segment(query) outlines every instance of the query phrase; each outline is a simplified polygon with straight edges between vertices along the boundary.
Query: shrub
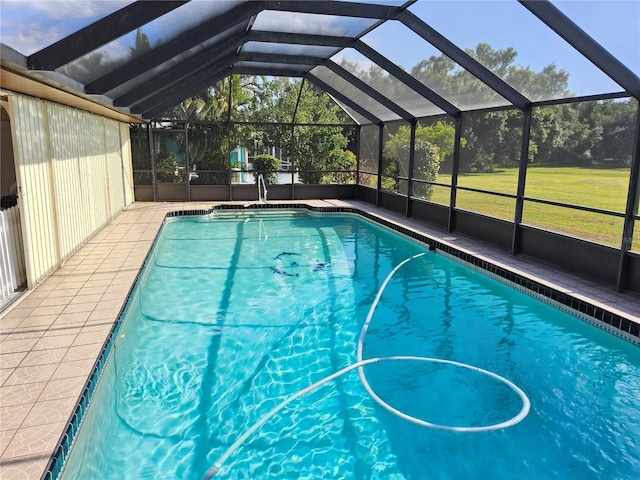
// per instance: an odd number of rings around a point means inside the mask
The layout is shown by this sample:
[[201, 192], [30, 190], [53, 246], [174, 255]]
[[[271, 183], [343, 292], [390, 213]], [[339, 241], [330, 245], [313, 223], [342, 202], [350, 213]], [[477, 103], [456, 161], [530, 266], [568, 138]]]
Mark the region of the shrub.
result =
[[273, 156], [268, 154], [262, 154], [255, 157], [253, 161], [254, 177], [257, 184], [260, 173], [263, 175], [266, 184], [274, 184], [278, 182], [278, 172], [280, 168], [280, 160]]

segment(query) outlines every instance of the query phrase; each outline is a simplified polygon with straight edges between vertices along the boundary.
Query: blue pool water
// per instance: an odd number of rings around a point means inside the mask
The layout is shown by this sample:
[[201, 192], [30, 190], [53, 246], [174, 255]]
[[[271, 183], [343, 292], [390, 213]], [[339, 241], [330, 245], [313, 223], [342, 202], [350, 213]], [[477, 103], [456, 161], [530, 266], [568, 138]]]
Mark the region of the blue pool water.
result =
[[[409, 423], [380, 408], [368, 395], [355, 370], [287, 405], [234, 451], [215, 479], [539, 479], [543, 478], [610, 479], [640, 478], [640, 348], [489, 278], [421, 245], [355, 216], [281, 212], [260, 214], [232, 212], [171, 220], [165, 225], [129, 302], [121, 330], [63, 472], [64, 479], [200, 479], [214, 462], [259, 418], [290, 395], [356, 361], [357, 340], [375, 296], [392, 269], [412, 255], [427, 252], [405, 264], [389, 281], [372, 316], [364, 347], [364, 358], [404, 355], [439, 358], [473, 365], [506, 378], [524, 391], [532, 403], [530, 414], [515, 426], [495, 431], [464, 433], [431, 429]], [[428, 422], [456, 426], [483, 426], [508, 420], [522, 409], [522, 400], [504, 383], [473, 371], [446, 364], [406, 361], [377, 363], [363, 368], [374, 391], [394, 408]]]

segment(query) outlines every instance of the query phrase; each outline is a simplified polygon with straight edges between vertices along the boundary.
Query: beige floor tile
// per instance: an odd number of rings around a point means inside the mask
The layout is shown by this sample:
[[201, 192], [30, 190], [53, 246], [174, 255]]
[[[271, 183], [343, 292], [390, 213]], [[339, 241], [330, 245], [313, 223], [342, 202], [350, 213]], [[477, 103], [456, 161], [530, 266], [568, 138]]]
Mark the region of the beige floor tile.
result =
[[3, 386], [7, 386], [46, 381], [50, 380], [58, 365], [59, 364], [49, 364], [47, 365], [39, 365], [16, 368], [10, 376], [4, 381]]
[[3, 407], [15, 405], [35, 403], [47, 385], [47, 382], [36, 382], [31, 383], [0, 387], [0, 397], [3, 401], [1, 403]]
[[59, 335], [49, 335], [42, 338], [34, 345], [32, 351], [41, 350], [45, 350], [59, 348], [66, 348], [70, 347], [73, 343], [78, 334], [72, 332], [71, 334]]
[[101, 343], [91, 343], [77, 346], [73, 346], [69, 348], [64, 358], [64, 362], [74, 362], [72, 361], [91, 359], [95, 360], [97, 357], [99, 352], [102, 345]]
[[32, 408], [33, 404], [19, 404], [21, 405], [4, 406], [0, 407], [0, 430], [14, 430], [19, 429]]
[[75, 293], [72, 295], [61, 295], [53, 294], [45, 299], [40, 303], [39, 308], [47, 307], [48, 306], [67, 305], [72, 300], [75, 295]]
[[53, 363], [57, 364], [63, 359], [68, 352], [70, 348], [53, 348], [55, 349], [37, 350], [33, 350], [27, 354], [20, 364], [20, 367], [25, 367], [39, 365], [47, 365]]
[[[13, 369], [19, 366], [20, 362], [24, 359], [28, 352], [20, 352], [16, 353], [0, 353], [0, 369]], [[2, 399], [0, 399], [0, 404], [2, 404]]]
[[48, 462], [49, 458], [49, 454], [38, 454], [40, 455], [35, 455], [8, 460], [0, 459], [0, 478], [3, 480], [26, 480], [37, 479], [41, 477]]
[[64, 398], [71, 398], [75, 401], [79, 396], [86, 381], [88, 374], [87, 375], [64, 378], [49, 381], [44, 388], [39, 396], [38, 401], [46, 401]]
[[111, 279], [105, 279], [103, 280], [91, 280], [86, 282], [85, 287], [89, 289], [101, 287], [105, 287], [105, 291], [106, 291], [111, 283]]
[[86, 283], [85, 281], [78, 281], [74, 279], [69, 279], [64, 281], [61, 285], [62, 289], [67, 289], [74, 294], [82, 288]]
[[24, 319], [20, 324], [16, 326], [16, 330], [28, 330], [38, 328], [42, 328], [46, 329], [53, 324], [57, 317], [57, 314], [52, 314], [48, 315], [31, 316]]
[[35, 289], [30, 291], [25, 294], [25, 299], [28, 298], [41, 298], [39, 299], [45, 298], [49, 295], [50, 291], [42, 291], [38, 289]]
[[[14, 430], [1, 430], [0, 433], [0, 456], [1, 456], [7, 446], [10, 442], [17, 430], [18, 429]], [[4, 478], [1, 475], [0, 478]]]
[[81, 298], [85, 296], [102, 296], [105, 292], [107, 289], [108, 285], [105, 285], [101, 286], [95, 286], [89, 287], [85, 286], [77, 295]]
[[20, 307], [20, 303], [16, 306], [3, 315], [2, 319], [10, 319], [19, 318], [23, 319], [28, 317], [31, 313], [33, 311], [33, 307]]
[[97, 307], [101, 307], [103, 302], [108, 302], [112, 305], [116, 303], [120, 304], [124, 303], [124, 300], [128, 292], [128, 289], [127, 292], [113, 292], [105, 293], [102, 298], [102, 302]]
[[116, 274], [113, 272], [99, 272], [97, 273], [91, 277], [90, 281], [92, 282], [105, 281], [109, 281], [109, 283], [114, 279]]
[[9, 353], [26, 352], [30, 351], [37, 342], [39, 338], [33, 338], [15, 339], [10, 338], [3, 340], [0, 344], [0, 353]]
[[115, 321], [120, 310], [120, 306], [116, 308], [102, 309], [97, 309], [92, 312], [88, 319], [87, 323], [91, 322], [95, 323], [96, 322], [102, 322], [109, 321], [112, 323]]
[[13, 438], [3, 453], [3, 457], [15, 457], [38, 454], [46, 454], [50, 455], [58, 440], [66, 422], [58, 422], [56, 423], [51, 423], [18, 429]]
[[124, 297], [123, 299], [115, 300], [109, 300], [101, 301], [99, 305], [100, 309], [110, 309], [117, 312], [121, 309], [124, 302]]
[[73, 343], [73, 346], [80, 346], [97, 344], [101, 347], [105, 340], [109, 330], [104, 328], [100, 330], [90, 331], [78, 334]]
[[70, 281], [79, 282], [83, 282], [83, 284], [91, 278], [91, 274], [81, 273], [74, 273], [70, 275], [69, 274], [68, 278]]
[[35, 403], [22, 422], [22, 427], [30, 427], [52, 423], [58, 423], [67, 421], [76, 402], [76, 399], [69, 397], [39, 402]]
[[84, 323], [90, 316], [91, 310], [80, 311], [72, 312], [66, 311], [70, 308], [67, 306], [64, 312], [59, 315], [55, 321], [54, 325], [58, 326], [62, 325], [71, 324]]
[[76, 304], [68, 304], [66, 308], [63, 311], [61, 315], [70, 314], [83, 313], [87, 314], [85, 319], [89, 317], [90, 312], [96, 308], [98, 301], [93, 302]]
[[75, 377], [80, 377], [86, 380], [95, 362], [97, 355], [92, 359], [86, 359], [61, 362], [61, 364], [57, 366], [55, 371], [50, 378], [52, 380], [56, 380]]
[[19, 304], [19, 308], [34, 308], [36, 307], [43, 301], [44, 297], [39, 297], [27, 295], [24, 299], [20, 300]]
[[60, 305], [51, 305], [44, 307], [40, 305], [34, 311], [31, 316], [39, 316], [58, 315], [63, 311], [67, 304], [62, 304]]
[[15, 368], [7, 368], [5, 369], [0, 369], [0, 385], [4, 385], [8, 379], [12, 377], [13, 373], [15, 372]]
[[63, 335], [68, 335], [75, 334], [79, 333], [81, 329], [85, 324], [85, 322], [76, 322], [72, 323], [56, 323], [47, 330], [46, 335], [56, 336]]
[[82, 291], [70, 301], [70, 305], [87, 304], [91, 304], [93, 308], [91, 310], [96, 307], [102, 299], [102, 293], [95, 294], [91, 294], [85, 295]]
[[18, 317], [14, 318], [10, 318], [2, 317], [0, 320], [0, 333], [4, 333], [12, 331], [16, 326], [24, 320], [24, 318]]

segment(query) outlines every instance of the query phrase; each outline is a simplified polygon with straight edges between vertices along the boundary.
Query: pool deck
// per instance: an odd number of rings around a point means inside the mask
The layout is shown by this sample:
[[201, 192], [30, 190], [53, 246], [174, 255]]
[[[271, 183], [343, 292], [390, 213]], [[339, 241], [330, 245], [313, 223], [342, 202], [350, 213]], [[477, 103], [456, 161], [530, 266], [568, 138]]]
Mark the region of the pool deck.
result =
[[[167, 212], [209, 208], [217, 202], [193, 202], [189, 203], [134, 203], [101, 230], [59, 269], [39, 286], [25, 294], [0, 316], [0, 476], [3, 480], [40, 478], [71, 414], [101, 348], [120, 310]], [[268, 202], [274, 204], [294, 203], [315, 206], [332, 206], [353, 207], [394, 222], [511, 270], [521, 275], [557, 288], [640, 323], [640, 297], [621, 294], [597, 284], [544, 266], [531, 259], [511, 255], [486, 244], [422, 224], [414, 220], [361, 202], [336, 200], [315, 200], [290, 202]]]

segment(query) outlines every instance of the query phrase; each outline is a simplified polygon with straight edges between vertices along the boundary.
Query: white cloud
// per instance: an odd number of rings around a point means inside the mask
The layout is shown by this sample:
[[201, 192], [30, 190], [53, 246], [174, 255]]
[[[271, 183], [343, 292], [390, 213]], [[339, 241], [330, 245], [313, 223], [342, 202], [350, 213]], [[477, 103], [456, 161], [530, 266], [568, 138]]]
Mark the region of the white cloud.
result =
[[30, 55], [59, 40], [79, 29], [121, 8], [131, 2], [127, 0], [68, 0], [64, 1], [56, 0], [2, 0], [0, 23], [0, 41], [26, 55]]
[[130, 0], [2, 0], [3, 6], [3, 11], [5, 6], [14, 6], [23, 9], [31, 10], [34, 15], [43, 16], [53, 21], [74, 19], [73, 20], [92, 18], [99, 18], [115, 11], [130, 3]]

